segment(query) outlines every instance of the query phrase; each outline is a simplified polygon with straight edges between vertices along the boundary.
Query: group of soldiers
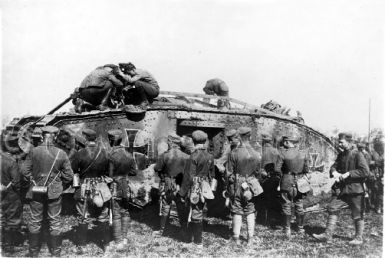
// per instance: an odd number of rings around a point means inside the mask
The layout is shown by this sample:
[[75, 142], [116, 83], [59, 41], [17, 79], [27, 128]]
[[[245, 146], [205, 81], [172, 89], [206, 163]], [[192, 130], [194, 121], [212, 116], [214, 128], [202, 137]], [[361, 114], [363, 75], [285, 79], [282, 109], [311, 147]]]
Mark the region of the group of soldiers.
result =
[[112, 64], [108, 64], [98, 67], [85, 77], [78, 88], [76, 88], [72, 97], [75, 107], [75, 111], [79, 113], [96, 109], [100, 110], [104, 110], [112, 108], [121, 108], [127, 105], [134, 105], [145, 110], [148, 106], [159, 94], [159, 87], [158, 83], [152, 74], [145, 70], [137, 68], [133, 63], [119, 63], [119, 65]]
[[[7, 252], [12, 249], [20, 230], [22, 207], [19, 191], [21, 186], [29, 186], [26, 195], [29, 206], [29, 256], [36, 257], [40, 252], [42, 224], [45, 219], [49, 224], [48, 248], [53, 256], [60, 256], [61, 248], [61, 215], [63, 190], [70, 185], [75, 189], [74, 196], [78, 218], [76, 229], [76, 254], [84, 254], [89, 225], [94, 222], [100, 229], [100, 237], [105, 251], [111, 248], [122, 251], [127, 248], [127, 234], [130, 229], [130, 210], [129, 201], [131, 193], [129, 188], [130, 176], [136, 176], [137, 169], [133, 156], [122, 146], [123, 132], [119, 130], [109, 130], [108, 135], [111, 150], [107, 151], [103, 146], [97, 143], [97, 133], [89, 128], [82, 131], [85, 142], [77, 141], [77, 150], [68, 153], [54, 146], [55, 139], [58, 129], [52, 125], [41, 128], [42, 140], [27, 155], [25, 164], [22, 168], [18, 167], [12, 156], [2, 151], [1, 173], [2, 243]], [[232, 217], [232, 238], [237, 245], [241, 245], [240, 234], [244, 216], [247, 224], [247, 245], [251, 245], [259, 237], [254, 236], [256, 214], [260, 204], [259, 199], [263, 197], [269, 216], [279, 218], [278, 224], [283, 225], [283, 233], [288, 239], [291, 235], [291, 221], [294, 214], [296, 219], [296, 231], [300, 234], [304, 234], [304, 199], [311, 190], [309, 175], [309, 154], [298, 147], [299, 139], [289, 135], [281, 138], [282, 149], [273, 147], [273, 135], [262, 134], [262, 153], [257, 152], [250, 143], [252, 129], [248, 127], [226, 130], [227, 143], [221, 156], [224, 166], [217, 166], [225, 187], [223, 194]], [[218, 183], [216, 179], [214, 156], [208, 152], [208, 135], [199, 129], [191, 134], [194, 147], [187, 153], [181, 149], [183, 138], [172, 132], [168, 137], [168, 150], [160, 154], [154, 168], [160, 178], [159, 192], [160, 198], [160, 227], [154, 234], [163, 236], [173, 201], [176, 204], [183, 240], [189, 243], [194, 242], [198, 248], [202, 248], [202, 236], [206, 202], [215, 198]], [[355, 227], [355, 238], [348, 244], [359, 245], [363, 243], [365, 196], [370, 174], [375, 172], [375, 178], [383, 178], [383, 147], [372, 152], [371, 159], [361, 147], [355, 150], [351, 133], [341, 133], [338, 138], [340, 151], [335, 162], [330, 171], [330, 177], [335, 179], [332, 189], [332, 198], [327, 208], [329, 214], [325, 233], [312, 235], [320, 241], [331, 241], [340, 210], [347, 204], [351, 211]], [[384, 184], [380, 185], [376, 193], [381, 200], [376, 202], [376, 210], [381, 213], [382, 189]], [[114, 242], [109, 238], [111, 230]]]

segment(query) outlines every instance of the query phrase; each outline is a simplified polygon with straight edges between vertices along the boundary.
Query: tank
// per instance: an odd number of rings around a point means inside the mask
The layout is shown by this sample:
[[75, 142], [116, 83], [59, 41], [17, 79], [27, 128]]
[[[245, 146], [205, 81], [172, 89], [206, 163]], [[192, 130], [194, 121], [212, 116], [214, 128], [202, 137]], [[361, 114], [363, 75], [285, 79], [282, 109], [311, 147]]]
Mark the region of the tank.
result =
[[[279, 148], [281, 137], [288, 134], [300, 138], [299, 149], [309, 152], [311, 158], [310, 177], [312, 188], [312, 193], [308, 195], [306, 205], [309, 211], [327, 198], [332, 181], [329, 177], [329, 170], [335, 159], [337, 152], [331, 140], [321, 133], [300, 122], [294, 117], [275, 113], [265, 109], [231, 98], [222, 98], [200, 94], [162, 91], [146, 111], [141, 113], [129, 112], [124, 109], [112, 109], [104, 111], [94, 111], [81, 113], [69, 112], [54, 113], [63, 103], [44, 116], [28, 116], [13, 119], [2, 131], [2, 146], [6, 151], [9, 147], [6, 140], [11, 136], [16, 136], [20, 151], [13, 154], [22, 162], [23, 158], [33, 145], [32, 135], [37, 128], [49, 125], [57, 126], [60, 130], [56, 141], [57, 145], [68, 153], [75, 147], [75, 136], [80, 135], [83, 129], [90, 128], [96, 131], [98, 136], [97, 142], [109, 151], [110, 147], [108, 142], [107, 131], [111, 129], [122, 129], [125, 133], [123, 143], [127, 150], [133, 154], [139, 173], [131, 181], [134, 197], [132, 204], [142, 207], [151, 202], [153, 194], [158, 187], [159, 179], [153, 168], [158, 156], [167, 149], [167, 137], [169, 133], [174, 132], [188, 140], [193, 131], [199, 129], [205, 131], [209, 138], [209, 150], [216, 159], [216, 166], [221, 166], [220, 160], [226, 141], [224, 131], [242, 126], [248, 126], [252, 128], [251, 137], [251, 143], [256, 150], [261, 152], [261, 134], [270, 133], [273, 137], [275, 146]], [[222, 101], [226, 99], [230, 102], [230, 108], [218, 108], [217, 101]], [[219, 202], [225, 202], [219, 197], [215, 199]], [[218, 191], [217, 195], [222, 196]]]

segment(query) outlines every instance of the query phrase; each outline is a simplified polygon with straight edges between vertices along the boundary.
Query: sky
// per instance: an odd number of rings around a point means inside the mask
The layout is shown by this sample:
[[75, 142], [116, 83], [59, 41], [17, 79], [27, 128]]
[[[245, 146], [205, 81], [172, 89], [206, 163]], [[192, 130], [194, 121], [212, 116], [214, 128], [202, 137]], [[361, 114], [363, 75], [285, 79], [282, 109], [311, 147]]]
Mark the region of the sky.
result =
[[385, 5], [383, 1], [333, 0], [316, 1], [312, 0], [283, 1], [253, 0], [190, 1], [182, 0], [133, 1], [129, 0], [1, 0], [1, 114], [3, 119], [26, 115], [41, 115], [46, 113], [70, 95], [88, 73], [98, 66], [108, 63], [132, 62], [139, 68], [146, 69], [155, 76], [162, 90], [201, 93], [206, 80], [217, 77], [222, 79], [229, 85], [231, 97], [259, 106], [272, 99], [292, 109], [292, 115], [299, 109], [308, 125], [325, 133], [337, 128], [363, 134], [368, 132], [369, 98], [371, 102], [371, 127], [384, 127], [384, 73]]

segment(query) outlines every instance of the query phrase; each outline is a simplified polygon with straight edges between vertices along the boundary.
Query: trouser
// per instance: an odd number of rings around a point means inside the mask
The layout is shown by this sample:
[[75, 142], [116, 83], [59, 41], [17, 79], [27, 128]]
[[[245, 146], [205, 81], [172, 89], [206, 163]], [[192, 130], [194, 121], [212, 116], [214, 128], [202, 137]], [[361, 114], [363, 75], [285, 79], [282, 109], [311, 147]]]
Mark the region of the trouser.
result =
[[179, 221], [182, 227], [183, 226], [186, 224], [187, 220], [187, 214], [185, 205], [178, 196], [175, 196], [171, 198], [170, 197], [166, 197], [166, 195], [164, 195], [161, 197], [162, 207], [160, 212], [162, 217], [163, 216], [168, 217], [170, 213], [171, 207], [172, 202], [174, 201], [176, 205]]
[[303, 199], [305, 195], [299, 192], [294, 196], [292, 196], [289, 192], [285, 191], [281, 191], [281, 199], [282, 211], [285, 216], [291, 216], [292, 210], [292, 203], [294, 203], [294, 205], [295, 209], [294, 209], [297, 216], [301, 216], [304, 215], [303, 200]]
[[19, 229], [21, 225], [22, 219], [22, 205], [21, 200], [19, 194], [12, 190], [8, 190], [2, 193], [1, 194], [1, 211], [0, 216], [1, 226], [2, 230]]
[[113, 226], [112, 224], [114, 240], [119, 242], [123, 239], [127, 238], [127, 234], [130, 221], [130, 216], [128, 208], [128, 201], [125, 199], [113, 199]]
[[109, 89], [113, 88], [113, 86], [111, 85], [106, 85], [103, 87], [96, 87], [90, 86], [86, 88], [79, 88], [79, 90], [80, 98], [90, 103], [95, 106], [97, 106], [101, 104], [107, 93]]
[[143, 99], [140, 101], [146, 101], [146, 100], [150, 102], [159, 95], [159, 86], [155, 85], [142, 81], [139, 80], [134, 83], [136, 88], [137, 94], [137, 95], [141, 97]]
[[49, 229], [50, 235], [55, 236], [60, 235], [62, 225], [61, 224], [60, 217], [62, 204], [61, 203], [61, 196], [56, 199], [48, 199], [45, 197], [37, 198], [30, 201], [30, 210], [31, 214], [30, 219], [28, 224], [29, 232], [33, 234], [37, 234], [41, 232], [42, 225], [44, 212], [48, 213], [47, 214], [47, 218], [49, 223]]
[[334, 215], [338, 215], [340, 210], [347, 204], [348, 204], [351, 211], [351, 216], [353, 220], [362, 219], [364, 218], [364, 193], [360, 194], [348, 195], [344, 195], [340, 197], [340, 198], [336, 196], [333, 196], [327, 207], [328, 211], [329, 214]]
[[383, 194], [384, 186], [381, 181], [381, 178], [377, 178], [374, 183], [373, 192], [373, 201], [376, 209], [378, 209], [382, 207], [383, 203]]

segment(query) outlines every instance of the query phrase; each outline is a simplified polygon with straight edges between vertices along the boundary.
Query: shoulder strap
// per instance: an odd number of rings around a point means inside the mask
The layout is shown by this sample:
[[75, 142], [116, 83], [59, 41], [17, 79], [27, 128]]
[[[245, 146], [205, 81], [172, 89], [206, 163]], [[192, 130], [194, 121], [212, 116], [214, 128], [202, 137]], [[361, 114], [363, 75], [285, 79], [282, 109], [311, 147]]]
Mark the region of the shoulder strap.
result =
[[50, 170], [48, 175], [43, 185], [44, 186], [46, 185], [51, 174], [54, 166], [59, 155], [60, 151], [61, 150], [59, 150], [55, 158]]
[[84, 170], [82, 171], [83, 173], [87, 171], [94, 163], [97, 159], [101, 152], [102, 148], [100, 147], [99, 146], [99, 150], [97, 154]]

